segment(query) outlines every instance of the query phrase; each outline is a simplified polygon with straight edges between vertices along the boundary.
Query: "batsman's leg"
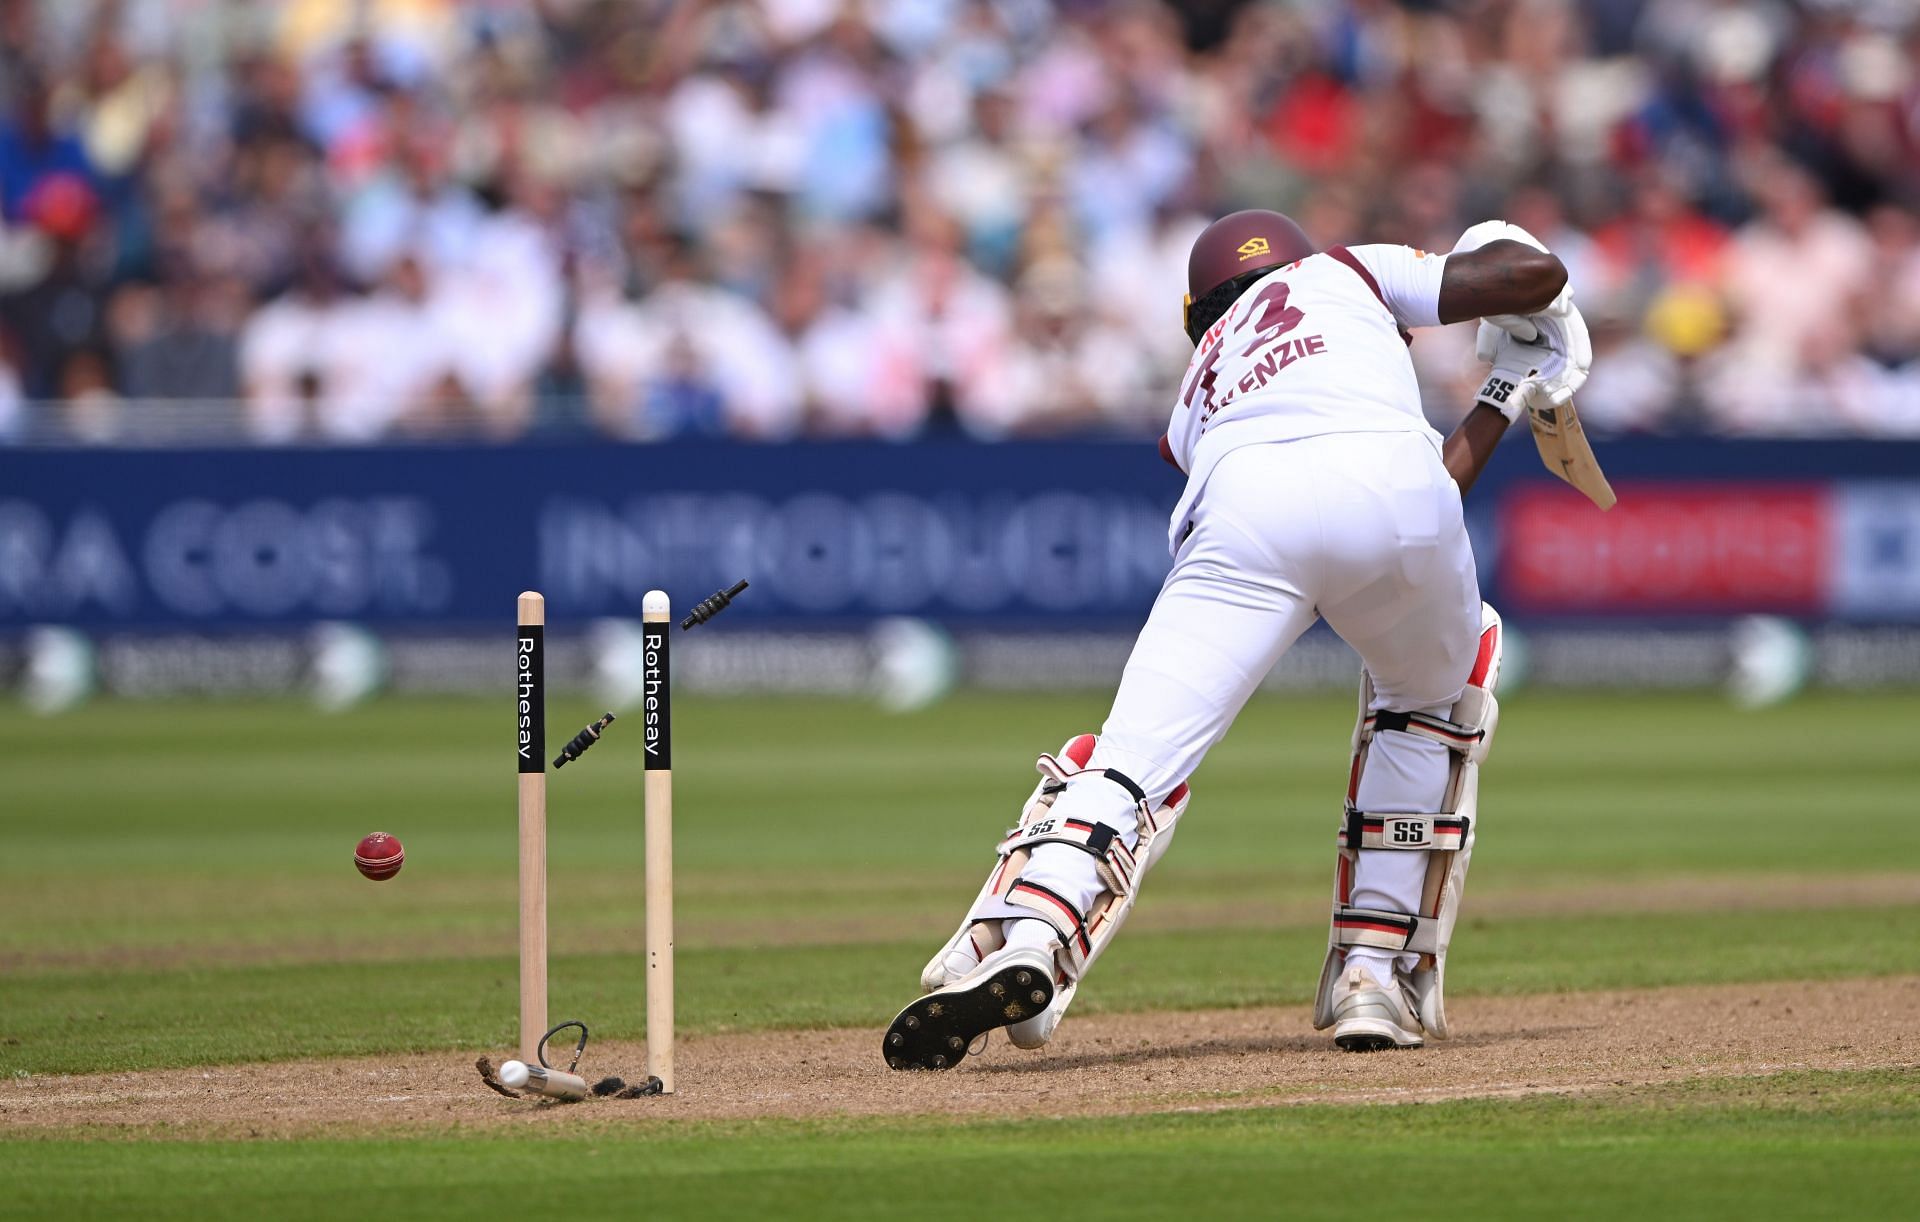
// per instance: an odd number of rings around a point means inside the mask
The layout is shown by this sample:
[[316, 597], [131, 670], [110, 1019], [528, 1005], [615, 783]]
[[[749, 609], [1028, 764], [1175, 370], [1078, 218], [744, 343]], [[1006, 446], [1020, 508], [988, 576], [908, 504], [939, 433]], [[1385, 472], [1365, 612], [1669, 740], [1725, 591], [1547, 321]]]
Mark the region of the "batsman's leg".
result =
[[[1223, 513], [1204, 513], [1163, 588], [1133, 651], [1102, 734], [1072, 739], [1060, 755], [1040, 758], [1042, 778], [1016, 826], [999, 845], [999, 860], [953, 938], [928, 962], [920, 983], [927, 994], [904, 1007], [888, 1030], [882, 1053], [894, 1068], [947, 1068], [957, 1063], [986, 1031], [1005, 1025], [1014, 1044], [1032, 1049], [1048, 1042], [1084, 976], [1130, 913], [1141, 879], [1163, 853], [1190, 796], [1183, 782], [1223, 733], [1266, 673], [1315, 617], [1312, 601], [1273, 558], [1287, 553]], [[1303, 506], [1274, 516], [1276, 522], [1313, 520]]]
[[1498, 679], [1502, 632], [1499, 617], [1479, 600], [1476, 573], [1456, 494], [1433, 453], [1407, 447], [1378, 501], [1400, 535], [1398, 566], [1376, 566], [1372, 580], [1326, 599], [1321, 607], [1331, 625], [1358, 650], [1365, 664], [1346, 802], [1340, 826], [1329, 945], [1316, 998], [1315, 1026], [1333, 1027], [1336, 1044], [1357, 1051], [1421, 1045], [1426, 1035], [1445, 1037], [1444, 968], [1477, 826], [1477, 775], [1498, 719], [1493, 692]]
[[1502, 626], [1491, 606], [1484, 608], [1481, 646], [1467, 687], [1451, 706], [1402, 712], [1386, 709], [1369, 676], [1364, 678], [1349, 793], [1339, 833], [1333, 916], [1316, 1006], [1315, 1026], [1334, 1027], [1336, 1044], [1355, 1052], [1421, 1045], [1424, 1035], [1447, 1036], [1443, 991], [1446, 960], [1478, 825], [1478, 771], [1499, 721], [1494, 689], [1498, 679]]

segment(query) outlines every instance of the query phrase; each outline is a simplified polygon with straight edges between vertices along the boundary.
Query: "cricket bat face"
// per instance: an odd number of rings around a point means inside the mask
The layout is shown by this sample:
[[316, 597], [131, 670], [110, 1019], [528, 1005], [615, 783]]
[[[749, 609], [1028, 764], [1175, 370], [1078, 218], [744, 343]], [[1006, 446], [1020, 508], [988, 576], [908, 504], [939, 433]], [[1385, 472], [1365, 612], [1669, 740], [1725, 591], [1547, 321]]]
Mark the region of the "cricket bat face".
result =
[[1532, 434], [1547, 469], [1582, 493], [1603, 511], [1612, 508], [1617, 499], [1597, 461], [1573, 403], [1569, 402], [1561, 407], [1528, 407], [1528, 416]]

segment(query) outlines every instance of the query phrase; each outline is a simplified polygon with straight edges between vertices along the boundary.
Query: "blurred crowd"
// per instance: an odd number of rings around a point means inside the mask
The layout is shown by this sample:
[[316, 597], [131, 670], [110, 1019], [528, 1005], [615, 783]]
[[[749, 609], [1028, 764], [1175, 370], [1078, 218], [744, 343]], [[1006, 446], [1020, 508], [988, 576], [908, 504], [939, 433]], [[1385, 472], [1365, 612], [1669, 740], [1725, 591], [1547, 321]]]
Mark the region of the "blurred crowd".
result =
[[[1179, 324], [1186, 246], [1208, 218], [1240, 206], [1286, 209], [1320, 242], [1392, 241], [1445, 250], [1469, 222], [1504, 214], [1563, 255], [1596, 338], [1595, 372], [1581, 402], [1593, 430], [1920, 436], [1920, 4], [1884, 0], [558, 0], [0, 0], [0, 439], [46, 400], [64, 436], [102, 443], [207, 401], [243, 404], [235, 418], [262, 442], [599, 433], [624, 438], [1157, 433], [1190, 350]], [[1471, 328], [1423, 331], [1413, 349], [1436, 424], [1456, 418], [1472, 395]]]

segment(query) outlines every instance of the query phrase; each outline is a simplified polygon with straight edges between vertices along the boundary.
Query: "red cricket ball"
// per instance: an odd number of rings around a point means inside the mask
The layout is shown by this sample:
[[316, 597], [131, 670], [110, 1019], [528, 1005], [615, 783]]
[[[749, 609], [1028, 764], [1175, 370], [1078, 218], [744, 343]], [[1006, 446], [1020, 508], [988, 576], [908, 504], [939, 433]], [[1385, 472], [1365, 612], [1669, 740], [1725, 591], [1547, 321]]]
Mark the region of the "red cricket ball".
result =
[[366, 878], [378, 881], [391, 878], [399, 873], [405, 860], [403, 846], [397, 838], [384, 832], [377, 832], [364, 837], [357, 845], [354, 858], [356, 867]]

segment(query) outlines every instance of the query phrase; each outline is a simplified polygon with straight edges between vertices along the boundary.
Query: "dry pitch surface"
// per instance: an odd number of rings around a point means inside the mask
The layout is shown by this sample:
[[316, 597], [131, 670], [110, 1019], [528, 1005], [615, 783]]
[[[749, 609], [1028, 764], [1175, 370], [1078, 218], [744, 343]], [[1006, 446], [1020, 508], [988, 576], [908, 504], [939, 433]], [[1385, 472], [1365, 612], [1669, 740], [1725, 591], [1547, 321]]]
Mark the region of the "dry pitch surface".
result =
[[[996, 1039], [983, 1055], [946, 1074], [897, 1074], [880, 1065], [877, 1029], [767, 1032], [688, 1039], [679, 1050], [681, 1089], [674, 1098], [556, 1105], [505, 1100], [484, 1090], [468, 1057], [447, 1053], [38, 1078], [0, 1083], [0, 1132], [179, 1137], [290, 1137], [391, 1131], [420, 1134], [608, 1123], [646, 1125], [677, 1121], [925, 1115], [1076, 1115], [1221, 1109], [1295, 1103], [1385, 1103], [1581, 1092], [1702, 1079], [1763, 1076], [1794, 1070], [1913, 1069], [1920, 1066], [1920, 1037], [1910, 1018], [1920, 1007], [1920, 976], [1867, 979], [1459, 999], [1456, 1038], [1423, 1050], [1365, 1055], [1341, 1054], [1310, 1028], [1307, 1010], [1295, 1007], [1082, 1017], [1066, 1023], [1052, 1048], [1030, 1055]], [[603, 1043], [592, 1048], [589, 1071], [637, 1071], [645, 1057], [639, 1045]]]

